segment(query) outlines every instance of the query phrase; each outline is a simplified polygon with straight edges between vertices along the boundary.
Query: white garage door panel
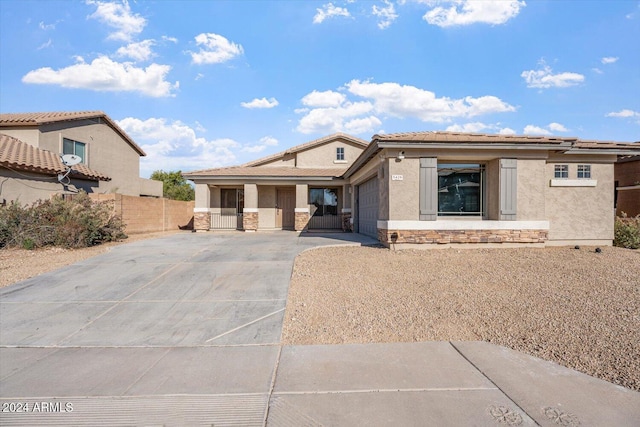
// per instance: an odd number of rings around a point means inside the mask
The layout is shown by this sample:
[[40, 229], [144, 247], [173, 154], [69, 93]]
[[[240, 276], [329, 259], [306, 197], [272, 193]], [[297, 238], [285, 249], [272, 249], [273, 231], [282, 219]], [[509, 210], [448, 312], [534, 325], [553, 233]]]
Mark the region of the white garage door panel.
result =
[[360, 185], [358, 193], [359, 198], [358, 215], [359, 233], [372, 237], [377, 238], [378, 202], [378, 183], [377, 178], [373, 178]]

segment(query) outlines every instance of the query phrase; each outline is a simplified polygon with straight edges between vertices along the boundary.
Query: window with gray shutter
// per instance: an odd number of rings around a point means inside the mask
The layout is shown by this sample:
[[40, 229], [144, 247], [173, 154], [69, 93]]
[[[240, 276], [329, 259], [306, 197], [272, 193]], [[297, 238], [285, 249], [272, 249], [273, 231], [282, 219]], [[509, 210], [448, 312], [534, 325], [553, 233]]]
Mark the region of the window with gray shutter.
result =
[[517, 159], [500, 159], [500, 220], [516, 220], [517, 198]]
[[437, 182], [438, 184], [437, 163], [437, 158], [420, 158], [420, 181], [419, 188], [420, 220], [436, 220], [438, 211]]

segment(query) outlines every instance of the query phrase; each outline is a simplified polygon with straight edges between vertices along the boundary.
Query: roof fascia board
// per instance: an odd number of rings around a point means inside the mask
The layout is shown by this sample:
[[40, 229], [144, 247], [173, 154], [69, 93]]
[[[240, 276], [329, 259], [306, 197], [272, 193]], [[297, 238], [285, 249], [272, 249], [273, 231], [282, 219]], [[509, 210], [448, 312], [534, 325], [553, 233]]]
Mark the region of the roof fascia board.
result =
[[596, 154], [619, 155], [637, 155], [639, 151], [635, 150], [616, 149], [608, 148], [575, 148], [565, 151], [565, 154]]
[[559, 150], [563, 151], [571, 148], [571, 143], [549, 144], [527, 143], [520, 144], [514, 143], [479, 143], [467, 142], [463, 143], [449, 142], [378, 142], [379, 148], [400, 148], [404, 149], [419, 148], [447, 149], [466, 150], [470, 149], [491, 150], [501, 149], [520, 150]]
[[273, 176], [238, 175], [226, 175], [222, 176], [208, 175], [189, 175], [184, 178], [195, 181], [196, 180], [239, 180], [255, 182], [270, 181], [335, 181], [341, 178], [336, 176], [326, 177], [293, 176], [285, 176], [281, 177]]

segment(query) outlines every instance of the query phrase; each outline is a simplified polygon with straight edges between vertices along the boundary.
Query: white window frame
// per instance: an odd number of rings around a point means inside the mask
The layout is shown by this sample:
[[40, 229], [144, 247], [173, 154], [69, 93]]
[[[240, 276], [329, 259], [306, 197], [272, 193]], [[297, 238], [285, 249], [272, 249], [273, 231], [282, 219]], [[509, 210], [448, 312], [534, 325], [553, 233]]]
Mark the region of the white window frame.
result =
[[568, 179], [569, 177], [569, 168], [568, 164], [556, 164], [558, 165], [554, 165], [554, 179]]
[[585, 164], [578, 164], [577, 167], [577, 178], [580, 179], [591, 179], [591, 165]]
[[336, 150], [336, 161], [344, 161], [345, 159], [345, 154], [344, 147], [337, 147]]
[[[88, 165], [88, 144], [84, 142], [75, 140], [70, 138], [62, 137], [62, 148], [61, 152], [64, 154], [72, 154], [77, 155], [76, 145], [80, 143], [83, 147], [83, 156], [81, 156], [82, 160], [81, 163], [86, 165], [87, 163]], [[64, 150], [65, 141], [69, 141], [73, 143], [73, 153], [65, 153]]]

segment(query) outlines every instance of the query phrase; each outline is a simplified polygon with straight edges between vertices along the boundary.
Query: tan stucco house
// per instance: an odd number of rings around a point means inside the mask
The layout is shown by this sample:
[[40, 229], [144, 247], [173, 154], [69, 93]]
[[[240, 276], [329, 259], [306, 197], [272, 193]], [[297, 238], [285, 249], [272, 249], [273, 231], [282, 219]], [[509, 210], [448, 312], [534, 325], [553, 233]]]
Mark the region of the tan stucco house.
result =
[[351, 215], [351, 198], [348, 183], [342, 176], [368, 145], [366, 141], [341, 133], [332, 135], [295, 146], [287, 150], [240, 166], [196, 171], [182, 174], [188, 179], [194, 181], [196, 197], [194, 220], [195, 230], [238, 229], [248, 231], [281, 229], [298, 230], [343, 229], [343, 217], [348, 221]]
[[[0, 114], [0, 203], [17, 200], [23, 203], [30, 203], [40, 199], [47, 199], [54, 194], [74, 193], [81, 189], [91, 193], [117, 193], [125, 195], [162, 197], [162, 182], [140, 178], [140, 157], [146, 154], [111, 118], [101, 111], [81, 112], [16, 113]], [[59, 157], [64, 154], [74, 154], [82, 157], [82, 162], [72, 167], [66, 178], [59, 180], [57, 175], [64, 175], [67, 170]]]
[[498, 135], [445, 132], [416, 132], [375, 135], [370, 143], [342, 134], [336, 134], [294, 147], [284, 152], [237, 167], [204, 170], [183, 174], [196, 183], [195, 229], [200, 230], [237, 228], [246, 230], [281, 229], [306, 230], [343, 228], [376, 238], [383, 244], [397, 248], [420, 244], [443, 246], [462, 243], [475, 244], [561, 245], [577, 243], [607, 245], [612, 244], [614, 217], [614, 164], [619, 156], [640, 153], [640, 145], [636, 144], [580, 140], [576, 138]]

